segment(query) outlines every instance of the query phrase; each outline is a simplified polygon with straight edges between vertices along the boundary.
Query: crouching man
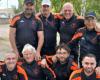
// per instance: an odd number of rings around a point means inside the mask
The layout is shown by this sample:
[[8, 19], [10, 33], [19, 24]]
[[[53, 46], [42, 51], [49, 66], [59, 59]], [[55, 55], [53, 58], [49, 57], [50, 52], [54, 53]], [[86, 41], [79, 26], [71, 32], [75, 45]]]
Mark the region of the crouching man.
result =
[[[82, 60], [82, 64], [83, 68], [75, 71], [72, 73], [69, 80], [100, 80], [100, 74], [97, 75], [95, 71], [96, 65], [96, 57], [92, 54], [88, 54], [84, 56]], [[100, 70], [99, 69], [99, 71], [100, 71]]]
[[1, 63], [0, 61], [0, 76], [1, 80], [28, 80], [27, 74], [26, 73], [22, 67], [18, 65], [17, 66], [17, 62], [18, 58], [16, 57], [17, 55], [11, 52], [12, 53], [7, 53], [4, 58], [4, 63]]

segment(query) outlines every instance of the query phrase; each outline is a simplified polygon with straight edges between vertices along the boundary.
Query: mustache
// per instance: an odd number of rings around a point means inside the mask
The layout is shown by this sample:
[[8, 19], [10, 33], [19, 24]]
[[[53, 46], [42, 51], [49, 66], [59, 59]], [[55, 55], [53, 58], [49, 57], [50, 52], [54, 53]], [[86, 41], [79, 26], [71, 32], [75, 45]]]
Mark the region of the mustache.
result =
[[86, 71], [88, 72], [90, 72], [94, 69], [91, 68], [87, 68]]

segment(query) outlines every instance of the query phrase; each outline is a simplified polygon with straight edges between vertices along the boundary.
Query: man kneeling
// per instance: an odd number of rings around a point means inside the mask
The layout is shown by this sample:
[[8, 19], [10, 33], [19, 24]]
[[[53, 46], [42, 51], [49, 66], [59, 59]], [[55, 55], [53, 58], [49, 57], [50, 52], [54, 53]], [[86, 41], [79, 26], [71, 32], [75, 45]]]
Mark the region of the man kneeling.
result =
[[0, 76], [1, 80], [28, 80], [27, 75], [23, 68], [21, 66], [17, 65], [17, 62], [18, 58], [16, 57], [17, 55], [11, 52], [12, 53], [7, 53], [4, 58], [4, 63], [0, 63]]
[[69, 80], [100, 80], [100, 74], [97, 75], [95, 72], [96, 64], [96, 57], [92, 54], [88, 54], [84, 56], [82, 60], [82, 64], [83, 68], [75, 71], [72, 73]]

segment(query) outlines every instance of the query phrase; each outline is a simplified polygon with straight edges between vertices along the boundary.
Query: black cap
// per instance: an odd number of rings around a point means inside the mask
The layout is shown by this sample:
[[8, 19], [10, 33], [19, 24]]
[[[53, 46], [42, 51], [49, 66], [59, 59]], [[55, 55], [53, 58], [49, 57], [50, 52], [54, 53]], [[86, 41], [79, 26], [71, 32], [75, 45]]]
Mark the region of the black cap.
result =
[[34, 4], [34, 0], [24, 0], [24, 4], [30, 3]]
[[88, 13], [87, 13], [85, 17], [86, 19], [89, 18], [95, 19], [96, 17], [96, 16], [95, 12], [90, 12]]

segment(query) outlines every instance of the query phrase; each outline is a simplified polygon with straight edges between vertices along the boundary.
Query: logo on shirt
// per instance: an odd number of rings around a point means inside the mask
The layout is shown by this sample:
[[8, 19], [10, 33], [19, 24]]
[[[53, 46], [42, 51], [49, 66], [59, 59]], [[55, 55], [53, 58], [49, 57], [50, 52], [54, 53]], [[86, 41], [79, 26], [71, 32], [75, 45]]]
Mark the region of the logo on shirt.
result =
[[19, 21], [22, 23], [25, 21], [23, 20]]
[[6, 76], [5, 72], [4, 74], [3, 72], [2, 76]]
[[61, 26], [65, 26], [65, 22], [63, 22], [65, 21], [61, 22]]
[[83, 37], [80, 39], [85, 40], [85, 38]]

